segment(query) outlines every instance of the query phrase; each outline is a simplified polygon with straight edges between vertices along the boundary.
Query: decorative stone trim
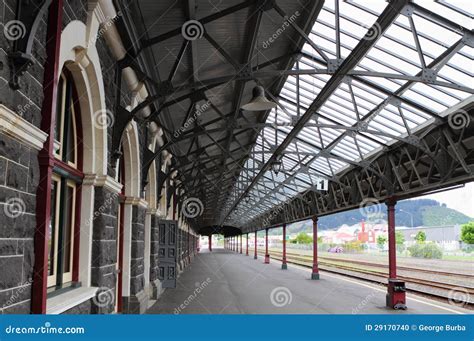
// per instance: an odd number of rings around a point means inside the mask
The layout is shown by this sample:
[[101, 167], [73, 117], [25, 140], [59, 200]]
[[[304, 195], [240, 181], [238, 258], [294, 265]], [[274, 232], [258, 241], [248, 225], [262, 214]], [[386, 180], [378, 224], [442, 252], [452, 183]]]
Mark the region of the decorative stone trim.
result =
[[165, 290], [162, 286], [161, 281], [158, 279], [157, 279], [151, 282], [151, 284], [152, 294], [151, 292], [151, 297], [153, 300], [157, 300]]
[[[105, 91], [104, 82], [101, 67], [100, 57], [95, 45], [95, 33], [98, 29], [94, 24], [95, 20], [90, 20], [87, 26], [81, 21], [77, 20], [73, 20], [62, 30], [60, 48], [59, 71], [67, 66], [68, 70], [72, 73], [77, 92], [81, 94], [78, 102], [81, 112], [82, 133], [84, 142], [91, 150], [87, 153], [83, 153], [83, 172], [90, 174], [107, 174], [107, 129], [93, 123], [105, 118], [106, 114]], [[96, 117], [98, 112], [101, 118]], [[94, 38], [89, 36], [94, 34]]]
[[125, 204], [132, 205], [138, 205], [141, 199], [140, 198], [132, 197], [126, 197], [124, 201]]
[[156, 209], [156, 213], [155, 213], [158, 218], [163, 219], [167, 219], [167, 217], [166, 213], [163, 213], [161, 209], [157, 208], [159, 209]]
[[155, 215], [157, 215], [158, 211], [158, 209], [154, 208], [156, 209], [152, 208], [148, 208], [146, 212], [146, 214]]
[[80, 287], [75, 289], [71, 290], [48, 299], [47, 302], [47, 314], [60, 314], [88, 300], [92, 298], [96, 295], [98, 288], [94, 287]]
[[92, 0], [88, 1], [88, 7], [89, 11], [92, 11], [99, 23], [102, 23], [106, 21], [106, 17], [101, 7], [102, 6], [98, 6], [99, 2], [99, 0]]
[[0, 131], [16, 139], [20, 142], [37, 150], [41, 150], [45, 141], [46, 141], [48, 134], [47, 134], [24, 119], [13, 111], [2, 104], [0, 104]]
[[133, 197], [126, 197], [124, 203], [127, 204], [131, 205], [140, 206], [146, 209], [148, 209], [148, 203], [145, 199]]
[[146, 209], [148, 209], [148, 202], [144, 199], [139, 199], [138, 204], [140, 206]]
[[168, 165], [167, 166], [171, 164], [171, 162], [172, 154], [168, 153], [165, 154], [164, 152], [165, 155], [164, 160], [164, 164]]
[[119, 183], [113, 178], [107, 175], [86, 174], [84, 178], [83, 183], [85, 185], [90, 185], [94, 186], [107, 188], [109, 190], [115, 193], [120, 193], [123, 186], [123, 185]]

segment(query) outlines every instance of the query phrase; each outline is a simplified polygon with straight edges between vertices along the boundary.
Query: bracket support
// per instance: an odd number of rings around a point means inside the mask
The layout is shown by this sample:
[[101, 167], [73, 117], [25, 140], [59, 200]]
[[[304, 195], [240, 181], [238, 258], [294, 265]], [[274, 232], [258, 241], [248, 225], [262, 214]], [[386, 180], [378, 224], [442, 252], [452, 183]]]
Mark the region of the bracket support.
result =
[[34, 63], [34, 58], [32, 54], [32, 49], [35, 37], [38, 31], [42, 19], [51, 4], [52, 0], [17, 0], [16, 16], [14, 20], [5, 23], [4, 31], [5, 37], [9, 40], [14, 42], [12, 48], [8, 53], [8, 55], [11, 72], [9, 84], [12, 89], [17, 90], [20, 88], [19, 79]]

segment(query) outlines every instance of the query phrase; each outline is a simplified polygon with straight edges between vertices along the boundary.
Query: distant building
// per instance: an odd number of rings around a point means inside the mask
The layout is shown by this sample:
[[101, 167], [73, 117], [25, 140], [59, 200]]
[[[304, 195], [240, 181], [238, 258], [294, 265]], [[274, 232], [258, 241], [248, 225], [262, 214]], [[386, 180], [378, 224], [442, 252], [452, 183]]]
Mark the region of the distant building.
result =
[[450, 249], [453, 250], [459, 249], [461, 245], [460, 239], [461, 233], [461, 225], [452, 225], [450, 226], [429, 227], [407, 228], [398, 230], [403, 234], [408, 245], [415, 243], [415, 238], [418, 232], [422, 231], [425, 232], [427, 241], [432, 241], [437, 243], [445, 249], [448, 250]]

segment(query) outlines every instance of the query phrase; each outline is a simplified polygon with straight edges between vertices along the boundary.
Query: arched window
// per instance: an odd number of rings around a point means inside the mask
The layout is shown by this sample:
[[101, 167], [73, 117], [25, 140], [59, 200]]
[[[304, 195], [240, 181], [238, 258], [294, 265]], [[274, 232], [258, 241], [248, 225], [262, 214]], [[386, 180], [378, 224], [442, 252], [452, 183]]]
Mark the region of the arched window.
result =
[[48, 292], [70, 286], [73, 281], [77, 281], [78, 253], [78, 239], [80, 211], [80, 187], [83, 178], [82, 169], [82, 145], [79, 106], [73, 80], [69, 72], [64, 70], [60, 78], [58, 86], [54, 149], [55, 160], [54, 164], [51, 188], [51, 221], [49, 230], [48, 255]]

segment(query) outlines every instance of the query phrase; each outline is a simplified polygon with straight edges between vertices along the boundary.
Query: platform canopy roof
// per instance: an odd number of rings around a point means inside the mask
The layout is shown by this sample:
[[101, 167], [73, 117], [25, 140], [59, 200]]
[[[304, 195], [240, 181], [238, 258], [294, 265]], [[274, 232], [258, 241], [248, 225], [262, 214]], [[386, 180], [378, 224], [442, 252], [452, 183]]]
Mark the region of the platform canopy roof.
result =
[[[223, 226], [249, 231], [344, 210], [397, 197], [404, 198], [474, 180], [474, 147], [472, 107], [474, 88], [474, 52], [473, 25], [474, 3], [467, 1], [309, 1], [165, 1], [141, 0], [130, 5], [129, 25], [141, 36], [138, 48], [154, 81], [146, 83], [155, 97], [153, 102], [158, 112], [154, 117], [163, 129], [169, 151], [176, 157], [173, 165], [180, 183], [177, 189], [181, 202], [190, 198], [200, 199], [203, 210], [200, 215], [189, 220], [198, 230], [220, 231]], [[240, 107], [251, 100], [253, 87], [258, 84], [265, 88], [267, 97], [279, 105], [268, 112], [244, 112]], [[189, 37], [183, 27], [193, 24], [198, 36]]]

